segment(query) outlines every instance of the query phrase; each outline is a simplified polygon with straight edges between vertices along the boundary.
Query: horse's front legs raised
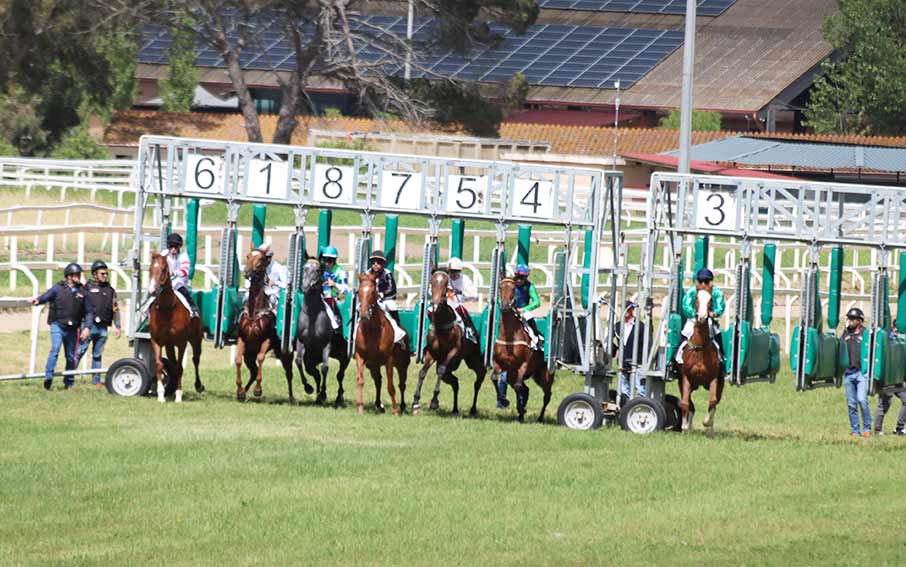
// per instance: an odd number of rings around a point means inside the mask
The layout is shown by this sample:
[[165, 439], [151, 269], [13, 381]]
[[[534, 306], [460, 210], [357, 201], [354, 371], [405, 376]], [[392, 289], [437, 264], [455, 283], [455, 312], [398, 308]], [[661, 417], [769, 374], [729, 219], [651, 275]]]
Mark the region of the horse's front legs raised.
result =
[[412, 408], [412, 414], [416, 415], [421, 412], [420, 403], [421, 392], [424, 380], [430, 368], [435, 362], [433, 357], [430, 351], [426, 350], [425, 353], [425, 360], [423, 366], [419, 372], [417, 388], [414, 397]]
[[244, 361], [245, 349], [245, 342], [240, 336], [237, 340], [236, 349], [236, 356], [235, 360], [236, 370], [236, 385], [237, 389], [236, 393], [237, 401], [243, 402], [246, 398], [246, 391], [243, 386], [242, 377], [242, 365]]

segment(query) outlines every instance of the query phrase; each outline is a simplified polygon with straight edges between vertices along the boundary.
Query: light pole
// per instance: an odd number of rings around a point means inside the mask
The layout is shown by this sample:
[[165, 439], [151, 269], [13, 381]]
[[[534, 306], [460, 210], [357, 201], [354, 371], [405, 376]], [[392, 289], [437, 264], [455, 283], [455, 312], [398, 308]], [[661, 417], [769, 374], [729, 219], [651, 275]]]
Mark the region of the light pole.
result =
[[404, 77], [407, 81], [411, 79], [411, 45], [414, 23], [414, 0], [408, 0], [407, 34], [407, 41], [409, 48], [406, 54], [406, 58], [404, 70]]
[[696, 21], [696, 0], [686, 0], [685, 33], [683, 56], [682, 92], [681, 105], [680, 144], [680, 154], [678, 168], [678, 173], [690, 173], [690, 155], [692, 120], [692, 95]]

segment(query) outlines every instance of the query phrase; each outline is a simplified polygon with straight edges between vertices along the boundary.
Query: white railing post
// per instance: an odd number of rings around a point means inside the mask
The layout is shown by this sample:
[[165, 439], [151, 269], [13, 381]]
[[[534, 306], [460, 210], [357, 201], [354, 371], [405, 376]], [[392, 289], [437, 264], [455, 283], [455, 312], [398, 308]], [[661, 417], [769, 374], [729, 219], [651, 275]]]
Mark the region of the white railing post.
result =
[[[18, 240], [17, 236], [12, 236], [10, 239], [10, 262], [13, 266], [18, 263], [18, 253], [17, 246]], [[17, 285], [17, 270], [13, 269], [10, 272], [10, 290], [15, 292]]]

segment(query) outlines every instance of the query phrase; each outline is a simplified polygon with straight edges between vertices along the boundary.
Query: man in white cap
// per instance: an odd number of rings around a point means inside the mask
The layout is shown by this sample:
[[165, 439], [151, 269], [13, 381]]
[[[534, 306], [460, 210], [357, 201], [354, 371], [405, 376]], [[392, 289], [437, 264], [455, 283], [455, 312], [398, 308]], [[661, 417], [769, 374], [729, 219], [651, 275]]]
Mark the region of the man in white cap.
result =
[[463, 265], [462, 260], [457, 257], [453, 257], [448, 261], [447, 270], [449, 277], [449, 285], [448, 302], [465, 326], [465, 337], [476, 343], [478, 339], [478, 333], [466, 307], [463, 302], [477, 299], [478, 295], [475, 286], [467, 275], [462, 273]]

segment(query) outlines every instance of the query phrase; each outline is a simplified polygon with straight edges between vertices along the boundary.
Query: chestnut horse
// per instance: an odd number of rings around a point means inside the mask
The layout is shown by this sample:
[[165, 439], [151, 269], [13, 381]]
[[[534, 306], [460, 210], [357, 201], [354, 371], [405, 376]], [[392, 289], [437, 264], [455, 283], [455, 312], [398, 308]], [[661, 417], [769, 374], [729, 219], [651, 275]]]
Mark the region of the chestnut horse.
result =
[[199, 317], [192, 318], [190, 312], [178, 299], [172, 286], [166, 256], [153, 251], [149, 268], [149, 293], [153, 300], [149, 310], [151, 345], [155, 358], [158, 402], [165, 403], [165, 389], [163, 383], [163, 374], [164, 364], [161, 354], [161, 348], [165, 346], [168, 359], [172, 363], [167, 366], [176, 376], [169, 376], [175, 383], [175, 402], [180, 403], [182, 399], [182, 388], [183, 360], [188, 342], [192, 345], [195, 374], [195, 388], [198, 393], [204, 392], [204, 388], [199, 376], [199, 364], [203, 334], [202, 322]]
[[712, 339], [710, 329], [711, 294], [704, 290], [699, 290], [696, 295], [694, 330], [683, 350], [683, 362], [680, 382], [682, 421], [682, 431], [690, 431], [695, 408], [690, 393], [700, 387], [707, 387], [710, 393], [708, 414], [703, 421], [703, 425], [708, 428], [708, 437], [714, 437], [714, 418], [717, 406], [720, 401], [724, 385], [724, 379], [719, 367], [720, 363], [718, 350]]
[[454, 393], [454, 402], [452, 411], [454, 415], [459, 413], [458, 405], [459, 379], [452, 373], [457, 370], [463, 359], [476, 376], [473, 401], [469, 416], [477, 416], [477, 398], [486, 373], [479, 345], [464, 339], [463, 331], [456, 323], [456, 315], [452, 307], [447, 303], [449, 282], [449, 275], [443, 271], [438, 271], [433, 274], [431, 281], [431, 291], [433, 308], [432, 323], [427, 336], [425, 360], [420, 373], [412, 408], [413, 416], [420, 411], [420, 395], [424, 379], [431, 366], [437, 361], [437, 374], [438, 378], [430, 405], [431, 409], [437, 409], [440, 384], [441, 380], [451, 385]]
[[526, 378], [533, 378], [543, 392], [543, 405], [537, 421], [541, 422], [550, 399], [554, 377], [548, 370], [542, 351], [531, 349], [531, 339], [523, 326], [523, 322], [514, 305], [516, 283], [510, 277], [500, 281], [499, 290], [500, 318], [499, 330], [494, 349], [494, 363], [493, 380], [496, 385], [499, 375], [503, 372], [507, 372], [507, 376], [516, 378], [508, 381], [517, 394], [518, 421], [523, 422], [529, 395], [528, 387], [525, 383]]
[[[268, 249], [262, 250], [256, 249], [253, 244], [246, 258], [245, 277], [249, 280], [250, 284], [246, 309], [242, 312], [238, 324], [238, 333], [235, 363], [236, 373], [237, 401], [245, 401], [247, 390], [255, 380], [254, 397], [261, 397], [264, 361], [268, 352], [273, 350], [283, 367], [287, 381], [290, 404], [295, 404], [292, 387], [292, 353], [282, 353], [276, 331], [276, 316], [271, 310], [265, 290], [267, 269], [269, 265]], [[242, 381], [242, 366], [243, 360], [250, 371], [250, 379], [244, 387]]]
[[[380, 412], [385, 411], [380, 399], [381, 367], [385, 367], [387, 378], [387, 389], [390, 396], [394, 415], [398, 415], [405, 410], [405, 387], [410, 359], [410, 352], [403, 346], [394, 342], [394, 332], [388, 317], [378, 304], [377, 279], [372, 273], [359, 274], [358, 301], [359, 307], [358, 313], [359, 321], [355, 338], [355, 358], [357, 366], [357, 409], [359, 414], [363, 414], [363, 396], [364, 372], [366, 365], [370, 372], [376, 387], [375, 409]], [[401, 396], [401, 405], [397, 406], [393, 377], [394, 367], [398, 371]]]

